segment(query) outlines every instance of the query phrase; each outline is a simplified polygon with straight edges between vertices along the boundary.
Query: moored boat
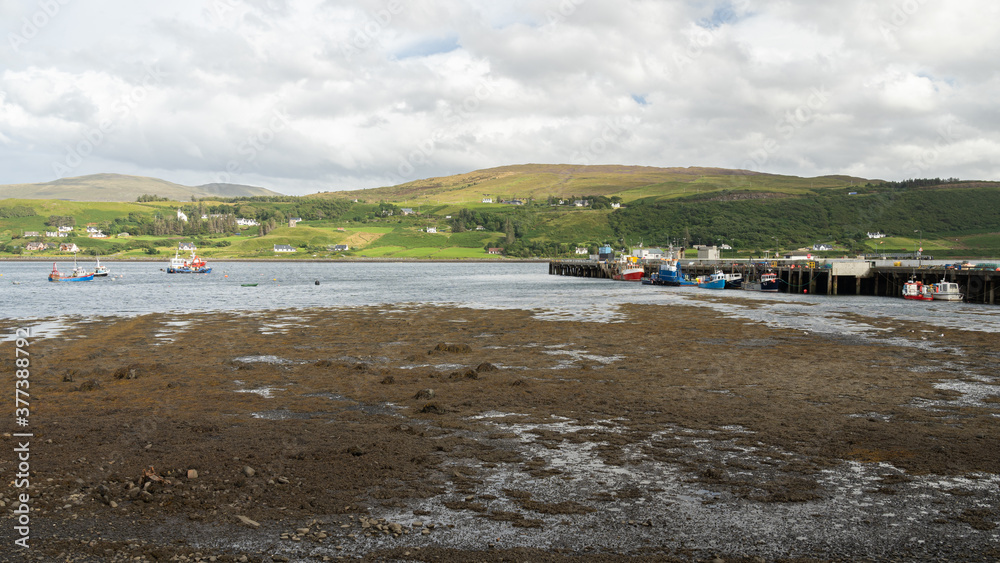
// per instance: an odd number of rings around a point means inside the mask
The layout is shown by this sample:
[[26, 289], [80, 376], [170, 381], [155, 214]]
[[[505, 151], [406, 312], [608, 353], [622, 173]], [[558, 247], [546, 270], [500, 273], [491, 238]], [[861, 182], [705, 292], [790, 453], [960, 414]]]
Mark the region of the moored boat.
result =
[[107, 267], [100, 264], [99, 257], [96, 260], [96, 265], [93, 274], [96, 277], [105, 277], [109, 275], [109, 270]]
[[934, 300], [957, 301], [961, 301], [964, 296], [961, 292], [958, 283], [948, 282], [941, 280], [943, 281], [930, 285], [930, 292]]
[[618, 271], [612, 275], [613, 279], [623, 281], [640, 281], [645, 273], [644, 267], [635, 256], [626, 256], [623, 260], [618, 263]]
[[89, 281], [93, 281], [94, 274], [86, 271], [86, 269], [75, 266], [72, 271], [72, 274], [64, 274], [58, 271], [55, 263], [53, 263], [53, 268], [48, 277], [48, 281], [53, 282], [66, 282]]
[[724, 274], [725, 284], [725, 289], [742, 289], [743, 279], [742, 274], [738, 273], [731, 273], [729, 274]]
[[652, 282], [655, 285], [680, 286], [696, 286], [697, 282], [686, 279], [682, 273], [681, 268], [677, 259], [663, 261], [657, 273], [651, 276]]
[[911, 278], [911, 279], [903, 285], [902, 294], [904, 299], [925, 301], [929, 301], [933, 300], [933, 297], [930, 286], [924, 284]]
[[207, 267], [206, 262], [198, 257], [196, 255], [194, 250], [191, 251], [191, 255], [189, 259], [179, 257], [179, 250], [177, 250], [174, 257], [170, 262], [167, 268], [167, 273], [204, 273], [206, 274], [211, 272], [211, 267]]
[[752, 291], [777, 292], [779, 288], [779, 280], [776, 274], [771, 272], [763, 273], [759, 280], [754, 282], [747, 281], [742, 284], [742, 289]]
[[699, 288], [708, 289], [724, 289], [726, 281], [724, 273], [718, 271], [706, 278], [699, 278], [698, 285]]

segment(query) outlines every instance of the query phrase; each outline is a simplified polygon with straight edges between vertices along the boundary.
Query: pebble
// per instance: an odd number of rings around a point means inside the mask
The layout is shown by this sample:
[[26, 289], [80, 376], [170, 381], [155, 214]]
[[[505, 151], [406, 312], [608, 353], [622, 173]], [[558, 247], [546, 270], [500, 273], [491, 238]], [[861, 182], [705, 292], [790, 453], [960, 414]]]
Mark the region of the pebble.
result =
[[255, 470], [249, 466], [244, 466], [242, 470], [243, 474], [247, 477], [253, 477], [255, 474]]
[[249, 518], [242, 515], [237, 515], [237, 518], [243, 523], [249, 526], [256, 528], [260, 526], [260, 524]]
[[194, 479], [198, 478], [198, 474], [197, 470], [193, 469], [189, 469], [187, 472], [187, 478], [190, 479]]

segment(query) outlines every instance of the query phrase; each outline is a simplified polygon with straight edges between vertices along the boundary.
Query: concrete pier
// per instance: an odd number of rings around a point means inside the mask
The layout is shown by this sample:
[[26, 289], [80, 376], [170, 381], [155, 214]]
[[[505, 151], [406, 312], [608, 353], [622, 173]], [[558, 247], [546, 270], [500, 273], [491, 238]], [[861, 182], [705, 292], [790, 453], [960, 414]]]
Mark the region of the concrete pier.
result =
[[[717, 271], [742, 273], [745, 279], [753, 279], [766, 270], [775, 273], [781, 281], [780, 292], [830, 295], [868, 295], [901, 298], [903, 285], [911, 279], [928, 284], [946, 281], [958, 284], [966, 302], [996, 305], [1000, 271], [985, 269], [958, 269], [942, 266], [880, 266], [871, 261], [860, 261], [807, 262], [763, 262], [681, 261], [683, 273], [694, 276], [707, 276]], [[617, 264], [586, 260], [557, 260], [549, 262], [549, 274], [609, 279], [617, 272]], [[660, 261], [649, 261], [644, 265], [647, 275], [658, 271]]]

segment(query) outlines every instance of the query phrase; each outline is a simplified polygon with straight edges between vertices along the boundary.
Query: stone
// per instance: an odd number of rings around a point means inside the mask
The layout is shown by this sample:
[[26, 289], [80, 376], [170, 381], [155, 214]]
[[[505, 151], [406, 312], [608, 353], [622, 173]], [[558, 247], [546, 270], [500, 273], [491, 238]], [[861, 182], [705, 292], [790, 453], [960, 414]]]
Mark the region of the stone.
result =
[[277, 483], [280, 484], [285, 485], [290, 483], [289, 479], [285, 477], [281, 476], [277, 478]]
[[244, 466], [242, 469], [242, 473], [247, 477], [252, 477], [255, 475], [255, 471], [252, 467], [248, 466]]
[[190, 479], [194, 479], [198, 478], [198, 474], [197, 470], [193, 469], [189, 469], [187, 472], [187, 478]]
[[245, 516], [241, 515], [237, 515], [237, 517], [242, 523], [255, 528], [257, 528], [261, 525], [259, 523]]

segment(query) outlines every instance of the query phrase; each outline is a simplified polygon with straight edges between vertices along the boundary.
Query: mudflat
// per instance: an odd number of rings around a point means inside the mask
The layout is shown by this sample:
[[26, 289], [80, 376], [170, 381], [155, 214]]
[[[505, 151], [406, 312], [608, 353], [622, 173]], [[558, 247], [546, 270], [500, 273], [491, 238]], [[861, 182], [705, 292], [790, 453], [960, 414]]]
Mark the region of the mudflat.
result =
[[[529, 311], [420, 306], [144, 316], [73, 321], [58, 337], [31, 339], [31, 548], [13, 549], [14, 487], [4, 489], [0, 559], [12, 561], [319, 561], [360, 558], [383, 561], [992, 561], [1000, 556], [1000, 396], [995, 367], [1000, 356], [997, 334], [936, 328], [918, 323], [854, 316], [878, 330], [865, 336], [820, 334], [765, 326], [696, 306], [623, 306], [619, 323], [542, 319]], [[9, 484], [16, 470], [13, 417], [5, 417], [0, 472]], [[4, 342], [0, 350], [6, 373], [14, 373], [14, 342]], [[1, 328], [12, 335], [17, 324], [4, 320]]]

